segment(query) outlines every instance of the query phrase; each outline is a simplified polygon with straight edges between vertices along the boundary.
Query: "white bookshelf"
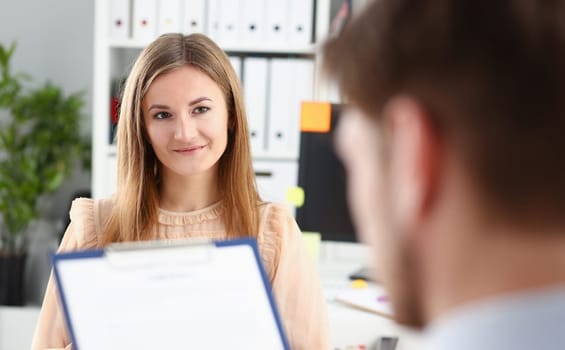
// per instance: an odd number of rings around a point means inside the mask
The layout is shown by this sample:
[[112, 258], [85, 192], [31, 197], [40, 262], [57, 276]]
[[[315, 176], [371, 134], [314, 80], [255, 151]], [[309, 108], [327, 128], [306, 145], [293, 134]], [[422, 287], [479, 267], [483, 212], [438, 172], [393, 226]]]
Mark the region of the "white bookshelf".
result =
[[[255, 45], [244, 44], [240, 45], [223, 45], [222, 47], [226, 52], [249, 53], [274, 54], [305, 55], [315, 55], [316, 49], [313, 44], [305, 45], [295, 45], [286, 47], [279, 45], [271, 45], [267, 44], [263, 45]], [[118, 49], [123, 48], [142, 49], [149, 44], [143, 41], [129, 39], [127, 40], [109, 40], [109, 47]]]

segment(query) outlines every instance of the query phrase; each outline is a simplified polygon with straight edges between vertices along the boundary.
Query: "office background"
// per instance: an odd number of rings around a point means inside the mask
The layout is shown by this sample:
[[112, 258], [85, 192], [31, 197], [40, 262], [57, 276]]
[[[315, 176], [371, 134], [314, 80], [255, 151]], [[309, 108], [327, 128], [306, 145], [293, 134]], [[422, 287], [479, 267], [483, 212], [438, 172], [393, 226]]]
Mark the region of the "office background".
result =
[[[34, 78], [32, 83], [39, 84], [50, 81], [62, 87], [66, 93], [85, 91], [84, 119], [81, 127], [85, 135], [90, 135], [92, 131], [92, 116], [94, 49], [94, 14], [95, 0], [20, 0], [16, 1], [0, 0], [0, 42], [6, 45], [16, 41], [17, 47], [12, 68], [14, 72], [25, 72]], [[57, 203], [65, 203], [74, 193], [91, 187], [91, 175], [78, 169], [73, 175], [67, 179], [61, 189], [50, 198]], [[45, 218], [57, 219], [65, 216], [68, 208], [63, 205], [45, 207]], [[331, 12], [336, 13], [342, 0], [331, 0]]]
[[[0, 40], [5, 46], [15, 41], [17, 45], [12, 68], [14, 72], [24, 71], [34, 78], [30, 84], [42, 84], [46, 81], [50, 81], [62, 87], [66, 93], [84, 91], [85, 101], [82, 129], [85, 135], [92, 135], [93, 94], [94, 76], [94, 22], [95, 0], [0, 0]], [[27, 279], [27, 304], [39, 306], [50, 269], [50, 253], [55, 249], [68, 212], [68, 202], [77, 191], [90, 190], [92, 183], [92, 174], [77, 169], [71, 177], [67, 178], [62, 188], [46, 200], [43, 205], [43, 221], [31, 236], [30, 259], [28, 268], [31, 272]], [[345, 263], [320, 270], [323, 277], [348, 274], [357, 264], [358, 254], [358, 250], [336, 249], [330, 245], [324, 253]], [[377, 324], [386, 329], [390, 328], [389, 323], [368, 314], [354, 314], [348, 310], [338, 309], [337, 316], [332, 318], [335, 328], [350, 329], [352, 317], [361, 321], [358, 331], [370, 329]], [[10, 319], [10, 324], [18, 322], [13, 315], [5, 312], [0, 316], [0, 334], [3, 321]], [[331, 13], [335, 14], [343, 1], [331, 0]], [[352, 332], [342, 339], [358, 338]], [[32, 319], [35, 311], [30, 310]], [[357, 0], [360, 4], [366, 0]], [[330, 286], [329, 293], [334, 292]], [[0, 115], [0, 119], [6, 116]]]
[[[0, 0], [0, 42], [7, 46], [14, 42], [17, 46], [12, 62], [12, 72], [25, 72], [34, 79], [29, 84], [37, 86], [49, 81], [61, 87], [68, 94], [79, 91], [84, 91], [85, 103], [83, 110], [82, 133], [87, 137], [93, 134], [94, 67], [96, 63], [94, 58], [95, 48], [95, 0], [24, 0], [16, 1]], [[94, 178], [91, 173], [78, 168], [67, 178], [60, 189], [40, 202], [41, 220], [30, 236], [31, 240], [30, 245], [27, 284], [27, 302], [31, 304], [40, 304], [41, 296], [48, 274], [49, 254], [57, 244], [57, 239], [67, 223], [69, 202], [77, 192], [92, 191]], [[295, 154], [292, 162], [257, 163], [258, 172], [263, 173], [289, 170], [296, 177], [298, 163]], [[330, 1], [331, 13], [335, 14], [343, 0]], [[274, 181], [285, 182], [288, 175], [274, 175]], [[109, 165], [106, 163], [101, 165], [105, 170]], [[249, 60], [240, 64], [242, 65], [253, 62]], [[280, 195], [273, 198], [280, 202]], [[260, 187], [264, 180], [259, 177]], [[101, 81], [107, 77], [98, 77]], [[106, 105], [99, 108], [105, 109]], [[287, 148], [283, 143], [282, 148]], [[290, 182], [296, 182], [295, 178]]]

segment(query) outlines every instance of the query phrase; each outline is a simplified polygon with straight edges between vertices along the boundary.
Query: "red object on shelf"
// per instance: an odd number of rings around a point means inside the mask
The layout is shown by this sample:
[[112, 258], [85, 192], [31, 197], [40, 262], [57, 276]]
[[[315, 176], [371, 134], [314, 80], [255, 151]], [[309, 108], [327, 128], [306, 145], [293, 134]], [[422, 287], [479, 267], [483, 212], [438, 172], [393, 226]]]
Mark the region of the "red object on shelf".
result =
[[110, 103], [110, 119], [112, 124], [116, 124], [118, 123], [119, 115], [119, 98], [117, 97], [112, 97]]

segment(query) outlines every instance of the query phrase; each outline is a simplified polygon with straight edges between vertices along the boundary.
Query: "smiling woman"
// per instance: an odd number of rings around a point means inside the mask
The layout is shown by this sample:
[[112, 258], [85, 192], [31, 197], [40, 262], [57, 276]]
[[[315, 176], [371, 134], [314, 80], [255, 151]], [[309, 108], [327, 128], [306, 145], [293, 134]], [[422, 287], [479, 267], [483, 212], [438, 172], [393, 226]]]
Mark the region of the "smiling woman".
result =
[[[225, 53], [213, 42], [204, 35], [167, 34], [160, 37], [142, 52], [135, 63], [125, 85], [117, 133], [118, 185], [113, 198], [100, 200], [76, 199], [70, 211], [71, 222], [58, 251], [94, 248], [117, 242], [157, 239], [203, 238], [218, 240], [240, 237], [252, 237], [257, 240], [259, 251], [292, 349], [330, 349], [326, 309], [314, 264], [307, 252], [299, 229], [291, 214], [283, 206], [261, 201], [257, 192], [251, 161], [247, 124], [239, 82]], [[51, 279], [48, 285], [32, 348], [68, 348], [72, 346], [56, 296], [56, 287]]]
[[[226, 149], [228, 136], [227, 131], [228, 114], [225, 99], [218, 85], [200, 70], [191, 66], [185, 66], [160, 76], [152, 83], [144, 99], [143, 108], [144, 120], [148, 137], [154, 151], [161, 163], [162, 191], [168, 192], [167, 198], [173, 199], [175, 203], [160, 203], [163, 209], [187, 211], [195, 208], [182, 208], [182, 198], [173, 198], [178, 192], [178, 188], [196, 176], [210, 183], [217, 183], [218, 169], [218, 161]], [[214, 185], [211, 191], [206, 191], [215, 202], [220, 198]], [[191, 203], [198, 207], [198, 203]]]

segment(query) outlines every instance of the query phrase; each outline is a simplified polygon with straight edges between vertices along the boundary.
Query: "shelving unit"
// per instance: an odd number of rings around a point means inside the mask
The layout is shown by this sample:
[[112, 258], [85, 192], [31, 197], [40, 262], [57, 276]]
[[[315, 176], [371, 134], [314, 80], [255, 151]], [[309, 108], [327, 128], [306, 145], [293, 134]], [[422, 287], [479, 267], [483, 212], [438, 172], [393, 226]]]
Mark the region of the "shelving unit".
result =
[[[225, 52], [251, 53], [274, 54], [304, 55], [315, 55], [315, 49], [314, 45], [307, 45], [288, 47], [282, 47], [279, 45], [251, 45], [248, 44], [244, 45], [236, 45], [222, 46]], [[132, 40], [109, 40], [109, 47], [118, 49], [123, 48], [142, 49], [147, 45], [144, 41]]]
[[[111, 11], [116, 5], [115, 0], [95, 0], [94, 76], [93, 111], [93, 161], [92, 194], [94, 198], [109, 197], [115, 190], [116, 178], [116, 147], [111, 142], [110, 102], [113, 82], [126, 76], [137, 55], [149, 42], [158, 36], [156, 32], [153, 39], [134, 39], [132, 35], [134, 31], [131, 24], [136, 16], [133, 8], [140, 1], [146, 6], [148, 2], [171, 1], [167, 0], [117, 0], [128, 3], [129, 9], [129, 35], [117, 38], [111, 36]], [[285, 60], [310, 61], [313, 67], [306, 100], [326, 99], [328, 88], [320, 85], [322, 81], [319, 77], [319, 57], [316, 44], [322, 41], [329, 29], [330, 0], [312, 0], [312, 42], [293, 45], [271, 41], [264, 45], [232, 42], [224, 45], [221, 41], [217, 41], [227, 54], [239, 57], [243, 68], [247, 58], [260, 57], [268, 60], [270, 66], [285, 65]], [[284, 189], [296, 184], [298, 168], [298, 153], [265, 150], [254, 150], [253, 156], [260, 193], [266, 200], [283, 201], [285, 196]], [[227, 0], [204, 0], [206, 10], [212, 10], [212, 4]], [[298, 123], [300, 106], [293, 104], [293, 118]], [[267, 130], [268, 124], [265, 128], [265, 137], [273, 136], [273, 130]], [[299, 0], [286, 0], [285, 6], [290, 7], [293, 2], [297, 3]], [[285, 103], [271, 98], [269, 103], [281, 105]], [[204, 33], [215, 39], [210, 30], [204, 29]], [[214, 20], [205, 14], [208, 22]], [[267, 1], [267, 6], [277, 3]], [[245, 91], [245, 77], [241, 77], [243, 81]], [[274, 133], [280, 138], [281, 133]], [[298, 125], [295, 132], [299, 133]], [[203, 28], [209, 28], [208, 23]]]

